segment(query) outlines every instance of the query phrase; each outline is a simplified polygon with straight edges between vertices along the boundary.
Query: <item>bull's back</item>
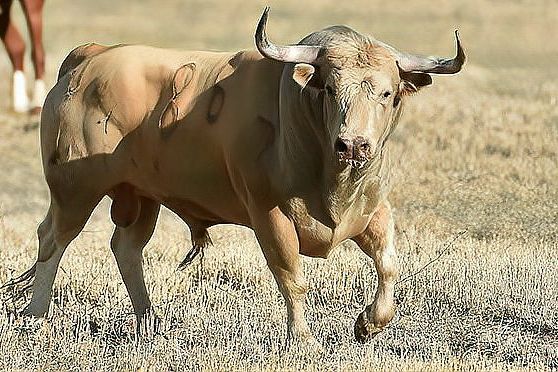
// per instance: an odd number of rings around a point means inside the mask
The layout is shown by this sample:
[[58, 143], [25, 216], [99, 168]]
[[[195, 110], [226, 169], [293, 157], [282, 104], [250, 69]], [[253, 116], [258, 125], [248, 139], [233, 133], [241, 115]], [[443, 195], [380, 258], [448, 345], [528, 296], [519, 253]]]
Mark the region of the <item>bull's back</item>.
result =
[[272, 122], [276, 114], [278, 79], [282, 66], [261, 58], [257, 52], [239, 53], [185, 52], [138, 46], [120, 46], [101, 50], [95, 48], [94, 53], [74, 59], [66, 64], [66, 70], [48, 96], [44, 106], [41, 130], [43, 161], [48, 183], [65, 183], [76, 172], [89, 178], [110, 177], [114, 185], [123, 182], [131, 183], [145, 196], [177, 206], [203, 205], [213, 220], [247, 223], [241, 199], [246, 199], [246, 182], [260, 182], [264, 178], [255, 167], [257, 159], [273, 139]]
[[97, 44], [95, 43], [90, 43], [81, 45], [72, 50], [64, 60], [61, 65], [58, 75], [57, 81], [59, 81], [62, 77], [75, 68], [80, 64], [86, 59], [110, 49], [112, 47]]
[[172, 89], [169, 83], [174, 71], [183, 63], [195, 57], [191, 53], [137, 46], [102, 47], [95, 45], [75, 49], [62, 65], [59, 80], [46, 99], [41, 124], [41, 137], [44, 165], [65, 163], [77, 159], [101, 153], [113, 153], [123, 137], [137, 130], [142, 124], [157, 120], [172, 95]]

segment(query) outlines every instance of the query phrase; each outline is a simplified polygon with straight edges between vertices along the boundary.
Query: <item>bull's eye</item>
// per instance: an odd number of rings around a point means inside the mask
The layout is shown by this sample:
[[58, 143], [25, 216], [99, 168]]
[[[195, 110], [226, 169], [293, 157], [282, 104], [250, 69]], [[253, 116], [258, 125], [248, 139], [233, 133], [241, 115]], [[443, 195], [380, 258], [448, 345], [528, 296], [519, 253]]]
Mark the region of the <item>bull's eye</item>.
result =
[[335, 96], [335, 93], [333, 89], [330, 85], [326, 85], [325, 88], [327, 93], [332, 96]]
[[391, 92], [390, 91], [386, 91], [383, 93], [383, 97], [386, 98], [390, 97], [391, 96]]

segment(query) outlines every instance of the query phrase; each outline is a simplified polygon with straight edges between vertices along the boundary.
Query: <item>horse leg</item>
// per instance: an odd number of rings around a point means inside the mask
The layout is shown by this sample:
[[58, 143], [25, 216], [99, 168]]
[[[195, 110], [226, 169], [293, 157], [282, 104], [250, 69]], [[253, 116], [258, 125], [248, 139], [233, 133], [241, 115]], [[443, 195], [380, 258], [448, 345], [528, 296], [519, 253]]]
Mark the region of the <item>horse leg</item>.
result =
[[26, 87], [25, 76], [23, 72], [24, 64], [25, 43], [22, 37], [10, 16], [10, 11], [13, 0], [0, 0], [0, 38], [4, 44], [14, 71], [12, 85], [12, 108], [17, 112], [27, 112], [29, 105], [29, 100], [27, 96]]
[[28, 26], [32, 47], [32, 57], [35, 74], [35, 81], [32, 99], [32, 108], [42, 108], [46, 94], [46, 89], [44, 81], [45, 65], [45, 54], [42, 39], [42, 22], [43, 0], [21, 0]]

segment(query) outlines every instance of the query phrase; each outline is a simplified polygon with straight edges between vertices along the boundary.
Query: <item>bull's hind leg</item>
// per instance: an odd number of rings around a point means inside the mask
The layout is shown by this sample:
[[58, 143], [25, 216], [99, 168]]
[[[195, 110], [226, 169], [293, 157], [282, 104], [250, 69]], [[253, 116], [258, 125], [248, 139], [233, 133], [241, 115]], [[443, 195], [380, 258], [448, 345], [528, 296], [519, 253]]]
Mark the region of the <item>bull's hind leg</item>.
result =
[[149, 309], [151, 305], [144, 279], [142, 263], [142, 253], [143, 249], [153, 234], [159, 212], [160, 204], [150, 199], [142, 198], [140, 202], [140, 211], [139, 216], [136, 221], [127, 227], [117, 226], [116, 227], [111, 240], [111, 247], [117, 262], [118, 267], [130, 297], [134, 310], [139, 322]]
[[390, 322], [395, 313], [394, 288], [396, 280], [398, 276], [398, 269], [397, 254], [394, 242], [394, 223], [389, 203], [386, 202], [378, 207], [365, 231], [360, 235], [353, 239], [365, 253], [374, 260], [378, 278], [378, 284], [375, 296], [374, 302], [365, 309], [359, 316], [355, 324], [354, 330], [356, 339], [361, 342], [365, 342], [378, 333]]
[[48, 311], [52, 294], [52, 287], [60, 261], [65, 250], [68, 245], [79, 233], [83, 228], [99, 199], [91, 203], [82, 203], [78, 209], [75, 205], [63, 207], [53, 199], [51, 199], [51, 205], [47, 214], [44, 220], [40, 225], [37, 231], [39, 242], [39, 249], [38, 256], [35, 266], [35, 275], [32, 288], [33, 293], [31, 301], [24, 310], [24, 314], [38, 316], [44, 316]]

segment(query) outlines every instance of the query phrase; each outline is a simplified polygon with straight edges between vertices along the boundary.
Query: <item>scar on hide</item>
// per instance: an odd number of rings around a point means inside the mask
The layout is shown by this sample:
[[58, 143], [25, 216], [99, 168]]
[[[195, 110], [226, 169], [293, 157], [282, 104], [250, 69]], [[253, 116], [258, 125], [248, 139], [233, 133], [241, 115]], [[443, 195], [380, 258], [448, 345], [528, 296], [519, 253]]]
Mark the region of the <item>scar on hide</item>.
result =
[[80, 65], [77, 67], [71, 70], [70, 74], [70, 78], [67, 89], [65, 94], [65, 98], [68, 99], [72, 96], [79, 90], [84, 73], [90, 62], [91, 61], [87, 61], [84, 65]]
[[208, 123], [212, 124], [216, 122], [221, 111], [224, 103], [224, 99], [225, 93], [223, 88], [216, 84], [213, 88], [213, 92], [211, 98], [207, 115], [207, 119]]
[[164, 129], [168, 127], [173, 123], [180, 119], [183, 114], [181, 111], [181, 106], [185, 107], [187, 102], [181, 102], [187, 97], [183, 94], [185, 89], [190, 83], [193, 80], [195, 68], [195, 63], [189, 63], [179, 67], [174, 73], [172, 81], [172, 95], [164, 110], [163, 111], [159, 121], [159, 128]]
[[103, 124], [104, 128], [104, 133], [107, 134], [108, 132], [108, 122], [110, 119], [116, 106], [108, 112], [105, 117], [99, 120], [96, 124]]

